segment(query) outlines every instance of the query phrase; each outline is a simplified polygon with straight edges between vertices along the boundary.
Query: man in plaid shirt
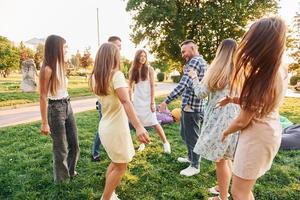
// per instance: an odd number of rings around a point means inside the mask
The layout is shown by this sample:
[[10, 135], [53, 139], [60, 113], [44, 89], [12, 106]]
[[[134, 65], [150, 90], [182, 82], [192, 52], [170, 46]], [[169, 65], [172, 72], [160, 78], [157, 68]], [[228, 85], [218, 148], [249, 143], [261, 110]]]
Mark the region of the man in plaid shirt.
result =
[[192, 87], [192, 79], [188, 76], [188, 72], [192, 69], [194, 69], [197, 71], [199, 80], [201, 81], [203, 77], [206, 70], [206, 62], [203, 58], [198, 51], [198, 47], [193, 40], [185, 40], [181, 45], [181, 52], [182, 56], [187, 62], [184, 68], [184, 73], [179, 83], [176, 87], [160, 105], [160, 110], [161, 112], [166, 109], [167, 105], [172, 101], [182, 95], [181, 118], [180, 127], [180, 131], [182, 138], [187, 146], [188, 153], [188, 157], [186, 158], [179, 157], [177, 161], [182, 162], [190, 163], [190, 166], [180, 172], [181, 175], [188, 176], [192, 176], [198, 174], [200, 171], [200, 167], [199, 163], [201, 159], [199, 155], [193, 152], [194, 147], [198, 139], [202, 122], [203, 120], [204, 107], [206, 103], [206, 100], [200, 99], [196, 96]]

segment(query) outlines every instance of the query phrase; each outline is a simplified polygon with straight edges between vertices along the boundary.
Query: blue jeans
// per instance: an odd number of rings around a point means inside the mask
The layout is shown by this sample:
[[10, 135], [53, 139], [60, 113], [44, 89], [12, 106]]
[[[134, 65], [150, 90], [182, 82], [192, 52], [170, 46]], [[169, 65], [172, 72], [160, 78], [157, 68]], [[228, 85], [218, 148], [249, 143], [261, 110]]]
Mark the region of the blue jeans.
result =
[[191, 166], [197, 168], [199, 168], [199, 163], [201, 159], [200, 155], [196, 154], [193, 150], [197, 142], [200, 132], [201, 126], [203, 119], [203, 117], [201, 113], [188, 112], [182, 111], [181, 114], [180, 132], [183, 140], [185, 143], [187, 147], [188, 153], [188, 158], [191, 162]]
[[[92, 148], [92, 154], [93, 158], [101, 157], [100, 156], [100, 151], [101, 143], [98, 131], [97, 130], [94, 141]], [[98, 111], [99, 117], [99, 121], [100, 121], [102, 117], [101, 106], [101, 105], [97, 100], [96, 104], [96, 108]]]

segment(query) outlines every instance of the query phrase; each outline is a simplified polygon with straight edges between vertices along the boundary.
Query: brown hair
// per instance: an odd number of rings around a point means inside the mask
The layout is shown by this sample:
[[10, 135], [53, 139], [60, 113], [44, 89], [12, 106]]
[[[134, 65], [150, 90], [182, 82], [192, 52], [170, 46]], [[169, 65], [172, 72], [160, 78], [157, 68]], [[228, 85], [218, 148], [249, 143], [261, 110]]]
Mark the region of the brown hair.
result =
[[120, 37], [116, 36], [112, 36], [108, 38], [108, 42], [114, 42], [118, 40], [121, 42], [121, 41]]
[[134, 60], [130, 69], [129, 76], [129, 84], [132, 85], [134, 83], [138, 83], [139, 81], [139, 72], [138, 67], [141, 54], [144, 53], [146, 56], [146, 60], [145, 64], [142, 65], [141, 72], [141, 80], [143, 81], [147, 79], [149, 72], [149, 70], [147, 62], [147, 55], [146, 51], [142, 50], [138, 50], [135, 55]]
[[280, 90], [278, 79], [279, 75], [278, 71], [281, 64], [282, 56], [285, 48], [286, 34], [286, 26], [283, 20], [277, 17], [269, 17], [267, 18], [262, 18], [253, 24], [243, 37], [238, 47], [235, 62], [235, 69], [236, 71], [232, 81], [231, 91], [235, 90], [240, 93], [240, 104], [242, 109], [253, 112], [257, 111], [256, 117], [261, 118], [269, 114], [279, 102]]
[[181, 47], [184, 45], [191, 43], [196, 45], [196, 42], [194, 40], [188, 39], [184, 41], [180, 44], [180, 48]]
[[210, 91], [222, 90], [223, 89], [230, 84], [230, 79], [231, 81], [233, 74], [234, 76], [233, 68], [234, 70], [233, 63], [233, 57], [235, 53], [237, 46], [237, 44], [235, 40], [229, 38], [222, 41], [217, 50], [216, 55], [214, 59], [210, 65], [203, 79], [204, 82], [208, 87]]
[[65, 70], [64, 52], [64, 48], [63, 48], [66, 41], [65, 39], [59, 36], [55, 35], [51, 35], [47, 37], [45, 44], [44, 59], [42, 68], [48, 66], [51, 68], [52, 72], [50, 79], [50, 91], [52, 95], [56, 95], [58, 86], [63, 83], [61, 82], [64, 77], [57, 77], [57, 63], [61, 69], [65, 74], [66, 68]]
[[109, 43], [105, 43], [100, 46], [100, 47], [97, 53], [93, 70], [89, 80], [89, 85], [91, 89], [95, 94], [99, 96], [102, 95], [108, 95], [110, 91], [109, 90], [109, 85], [114, 71], [120, 69], [120, 54], [118, 48], [113, 44]]

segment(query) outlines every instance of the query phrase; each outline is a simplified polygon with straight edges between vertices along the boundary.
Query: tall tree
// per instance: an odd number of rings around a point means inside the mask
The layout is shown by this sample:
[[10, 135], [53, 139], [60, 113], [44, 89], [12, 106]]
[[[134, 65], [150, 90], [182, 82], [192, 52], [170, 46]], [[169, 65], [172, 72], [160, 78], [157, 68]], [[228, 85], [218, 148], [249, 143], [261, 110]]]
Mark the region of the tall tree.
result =
[[289, 70], [295, 73], [300, 76], [300, 7], [299, 10], [294, 18], [294, 22], [290, 32], [289, 35], [288, 44], [287, 46], [290, 51], [290, 52], [289, 56], [293, 58], [293, 62], [289, 65]]
[[186, 39], [193, 39], [198, 43], [200, 52], [207, 61], [211, 61], [214, 56], [217, 46], [223, 39], [230, 38], [238, 40], [243, 34], [248, 23], [261, 17], [268, 13], [273, 13], [277, 11], [278, 0], [239, 0], [235, 1], [221, 0], [208, 1], [198, 0], [128, 0], [126, 11], [133, 13], [134, 23], [132, 27], [132, 32], [131, 36], [132, 40], [135, 44], [139, 44], [144, 40], [148, 42], [148, 46], [152, 52], [160, 59], [173, 63], [180, 72], [184, 61], [181, 58], [179, 44]]
[[42, 44], [38, 44], [36, 48], [36, 50], [34, 56], [34, 61], [37, 69], [40, 69], [42, 63], [44, 58], [44, 45]]
[[4, 76], [2, 77], [7, 77], [12, 70], [17, 69], [19, 68], [19, 64], [20, 58], [18, 51], [19, 50], [15, 47], [13, 45], [7, 38], [0, 36], [0, 75]]
[[30, 59], [34, 59], [34, 55], [36, 53], [31, 49], [25, 46], [23, 42], [21, 40], [21, 42], [18, 48], [20, 56], [20, 65], [21, 67], [21, 63], [25, 60]]
[[82, 56], [80, 61], [81, 65], [81, 67], [86, 68], [89, 66], [91, 66], [93, 63], [93, 59], [91, 57], [91, 52], [90, 54], [91, 49], [89, 46], [84, 52], [83, 56]]

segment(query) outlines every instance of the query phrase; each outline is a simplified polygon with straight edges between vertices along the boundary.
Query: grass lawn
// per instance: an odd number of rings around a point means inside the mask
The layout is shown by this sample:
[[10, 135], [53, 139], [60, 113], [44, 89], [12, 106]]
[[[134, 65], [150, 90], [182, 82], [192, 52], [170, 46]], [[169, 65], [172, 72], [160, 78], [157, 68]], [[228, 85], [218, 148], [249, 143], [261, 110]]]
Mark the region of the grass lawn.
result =
[[[90, 161], [90, 154], [91, 146], [97, 127], [98, 117], [96, 111], [80, 113], [76, 115], [80, 142], [81, 154], [77, 170], [80, 175], [70, 182], [57, 185], [53, 184], [52, 175], [52, 167], [51, 138], [39, 134], [40, 122], [0, 129], [0, 199], [100, 199], [105, 180], [104, 178], [106, 169], [110, 161], [104, 151], [101, 152], [101, 163], [94, 163]], [[126, 174], [117, 190], [119, 197], [123, 200], [185, 200], [206, 199], [209, 195], [206, 189], [216, 184], [214, 165], [210, 162], [203, 159], [201, 163], [201, 171], [199, 176], [186, 178], [179, 175], [179, 171], [187, 166], [176, 161], [178, 156], [186, 155], [186, 149], [182, 142], [179, 132], [179, 124], [163, 126], [172, 147], [172, 155], [164, 155], [161, 143], [158, 136], [151, 131], [151, 142], [142, 153], [138, 152], [131, 163]], [[272, 168], [266, 175], [259, 179], [254, 190], [257, 200], [300, 200], [300, 151], [287, 151], [278, 153]], [[300, 99], [287, 98], [281, 110], [282, 114], [296, 123], [300, 123]], [[179, 107], [180, 101], [176, 101], [169, 108]], [[139, 144], [134, 140], [135, 148]]]
[[[39, 95], [38, 90], [35, 92], [26, 93], [22, 92], [20, 88], [22, 80], [22, 78], [21, 74], [13, 74], [6, 78], [1, 78], [0, 83], [0, 107], [9, 106], [14, 106], [16, 105], [36, 102], [39, 100]], [[88, 96], [92, 95], [89, 90], [88, 87], [87, 80], [85, 77], [79, 76], [73, 76], [69, 77], [68, 91], [70, 95], [70, 96], [75, 97], [84, 96]]]

